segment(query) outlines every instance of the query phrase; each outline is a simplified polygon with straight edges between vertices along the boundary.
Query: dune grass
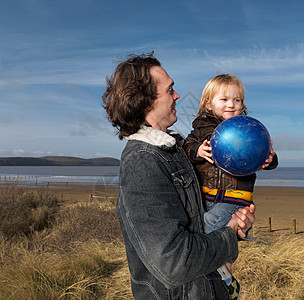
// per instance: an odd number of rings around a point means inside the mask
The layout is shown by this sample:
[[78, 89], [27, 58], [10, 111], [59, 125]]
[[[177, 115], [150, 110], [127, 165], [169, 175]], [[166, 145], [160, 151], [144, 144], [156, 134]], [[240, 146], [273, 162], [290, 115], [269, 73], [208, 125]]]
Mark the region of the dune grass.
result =
[[[107, 199], [89, 201], [88, 192], [77, 193], [77, 201], [72, 201], [74, 190], [69, 197], [69, 201], [61, 201], [58, 191], [54, 193], [47, 189], [38, 190], [31, 190], [23, 188], [11, 187], [0, 189], [0, 205], [3, 209], [0, 213], [0, 300], [9, 299], [15, 300], [76, 299], [132, 299], [129, 276], [124, 247], [115, 212], [115, 201]], [[302, 283], [304, 276], [304, 234], [284, 234], [259, 232], [257, 242], [240, 242], [240, 253], [237, 262], [233, 265], [234, 275], [242, 285], [242, 291], [241, 300], [274, 299], [304, 299], [304, 289]]]
[[[36, 253], [28, 249], [22, 249], [22, 256], [19, 249], [19, 256], [11, 257], [9, 263], [2, 263], [2, 267], [0, 271], [0, 299], [109, 299], [131, 299], [131, 295], [128, 289], [129, 284], [127, 270], [125, 263], [123, 246], [115, 243], [106, 245], [96, 240], [91, 240], [78, 248], [77, 253], [72, 254], [68, 253], [65, 254], [56, 252], [48, 253]], [[125, 280], [117, 276], [119, 273]], [[125, 282], [125, 286], [121, 286], [122, 282]]]
[[234, 265], [235, 275], [242, 284], [242, 294], [241, 299], [277, 299], [284, 300], [299, 299], [304, 299], [304, 288], [303, 284], [304, 276], [304, 238], [303, 234], [281, 234], [283, 235], [260, 236], [256, 242], [250, 243], [240, 243], [240, 253], [237, 261]]
[[[125, 251], [115, 212], [115, 203], [108, 201], [88, 201], [88, 196], [83, 201], [60, 203], [55, 196], [46, 189], [42, 190], [29, 190], [22, 188], [11, 187], [0, 191], [0, 205], [6, 207], [5, 211], [10, 213], [6, 216], [3, 212], [1, 216], [3, 221], [0, 227], [0, 299], [23, 299], [27, 300], [62, 299], [132, 299], [130, 288], [128, 269], [125, 257]], [[41, 208], [48, 212], [41, 214]], [[37, 205], [29, 205], [37, 202], [41, 203]]]

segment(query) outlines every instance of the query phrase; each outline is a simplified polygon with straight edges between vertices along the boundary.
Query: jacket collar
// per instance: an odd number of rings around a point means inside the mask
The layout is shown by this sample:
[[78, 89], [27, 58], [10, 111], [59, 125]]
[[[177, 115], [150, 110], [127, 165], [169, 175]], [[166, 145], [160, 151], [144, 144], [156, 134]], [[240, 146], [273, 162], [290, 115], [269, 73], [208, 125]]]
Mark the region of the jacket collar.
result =
[[129, 136], [125, 137], [126, 140], [135, 140], [145, 142], [155, 146], [160, 147], [171, 148], [178, 144], [179, 146], [182, 145], [184, 139], [182, 135], [179, 133], [175, 131], [169, 130], [166, 132], [161, 131], [151, 127], [146, 126], [142, 126], [140, 130], [136, 133]]

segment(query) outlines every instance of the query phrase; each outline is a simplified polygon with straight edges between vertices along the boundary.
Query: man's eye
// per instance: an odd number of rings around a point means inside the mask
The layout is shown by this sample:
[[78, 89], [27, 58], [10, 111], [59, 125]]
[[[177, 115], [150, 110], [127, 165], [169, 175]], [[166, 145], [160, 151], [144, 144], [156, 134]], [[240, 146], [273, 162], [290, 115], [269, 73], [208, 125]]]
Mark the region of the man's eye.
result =
[[171, 96], [174, 92], [174, 89], [170, 89], [172, 90], [169, 90], [169, 94], [171, 94]]

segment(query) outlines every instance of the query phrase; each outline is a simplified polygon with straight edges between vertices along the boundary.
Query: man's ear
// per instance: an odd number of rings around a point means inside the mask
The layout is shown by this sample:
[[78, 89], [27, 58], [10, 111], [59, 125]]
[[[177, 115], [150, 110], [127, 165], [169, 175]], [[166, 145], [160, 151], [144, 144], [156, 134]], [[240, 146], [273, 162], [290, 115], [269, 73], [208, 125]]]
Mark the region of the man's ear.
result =
[[149, 125], [150, 113], [150, 112], [152, 109], [152, 107], [150, 106], [146, 108], [145, 108], [144, 112], [145, 118], [145, 125]]

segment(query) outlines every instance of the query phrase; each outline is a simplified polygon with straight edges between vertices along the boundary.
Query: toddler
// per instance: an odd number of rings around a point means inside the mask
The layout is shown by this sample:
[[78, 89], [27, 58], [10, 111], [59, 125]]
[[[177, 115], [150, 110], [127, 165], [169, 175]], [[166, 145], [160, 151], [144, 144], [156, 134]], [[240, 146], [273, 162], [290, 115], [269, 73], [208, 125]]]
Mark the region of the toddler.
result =
[[[210, 79], [204, 88], [200, 102], [197, 116], [193, 122], [193, 129], [187, 138], [185, 143], [184, 148], [190, 160], [193, 164], [197, 172], [200, 181], [204, 203], [206, 210], [204, 217], [206, 234], [225, 226], [231, 218], [231, 215], [241, 207], [250, 206], [253, 202], [253, 191], [256, 178], [256, 173], [245, 176], [234, 176], [222, 170], [215, 165], [211, 155], [210, 139], [214, 130], [222, 121], [238, 115], [247, 115], [247, 109], [245, 105], [244, 92], [244, 87], [241, 81], [237, 77], [230, 74], [221, 74]], [[229, 264], [221, 267], [216, 271], [205, 276], [212, 278], [220, 276], [226, 282], [232, 299], [238, 299], [240, 291], [240, 286], [231, 273], [231, 266]], [[278, 159], [276, 154], [272, 148], [270, 154], [261, 169], [274, 169], [278, 164]]]

